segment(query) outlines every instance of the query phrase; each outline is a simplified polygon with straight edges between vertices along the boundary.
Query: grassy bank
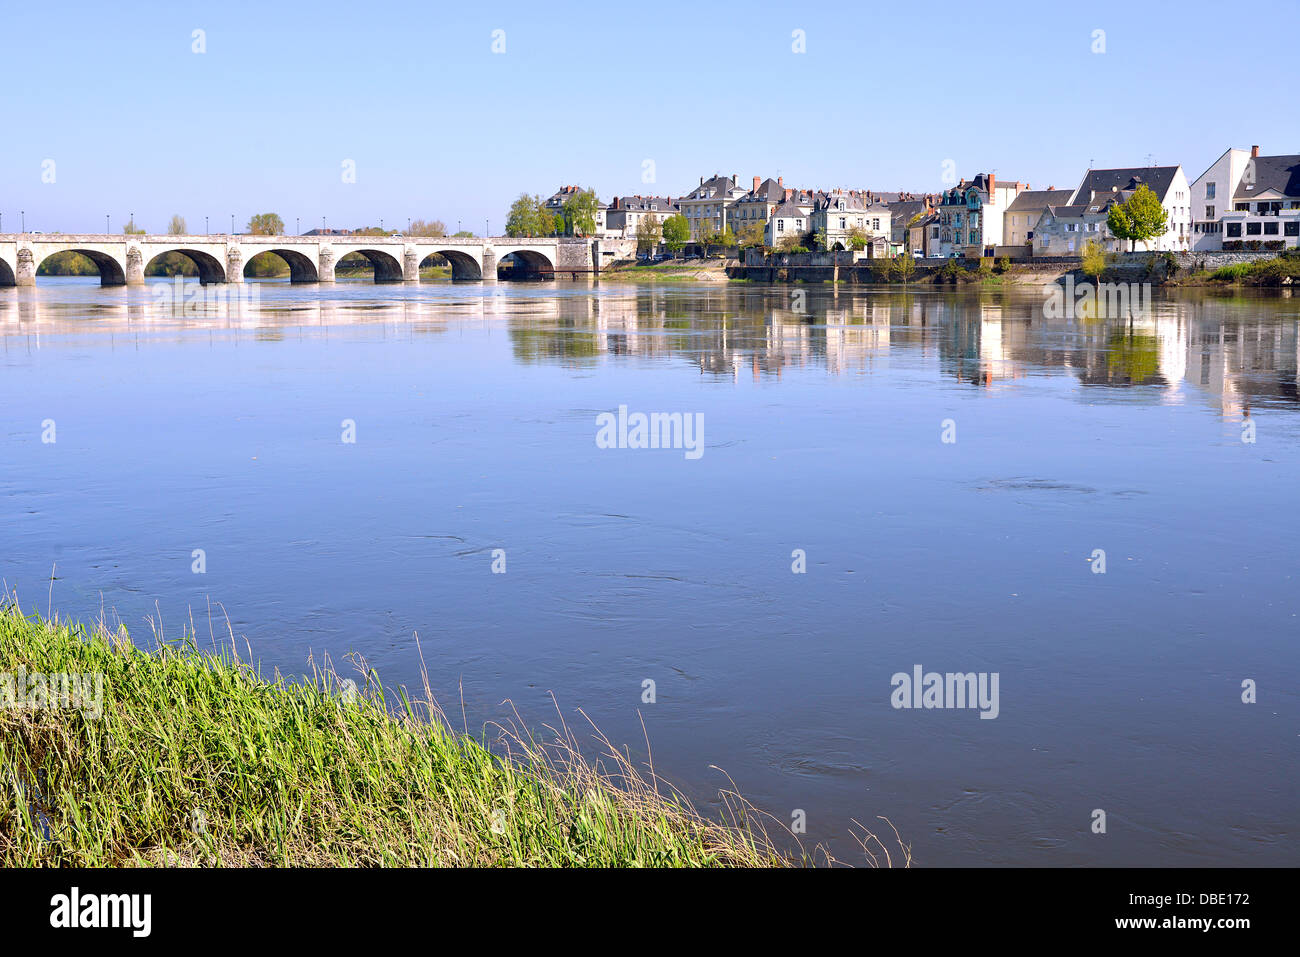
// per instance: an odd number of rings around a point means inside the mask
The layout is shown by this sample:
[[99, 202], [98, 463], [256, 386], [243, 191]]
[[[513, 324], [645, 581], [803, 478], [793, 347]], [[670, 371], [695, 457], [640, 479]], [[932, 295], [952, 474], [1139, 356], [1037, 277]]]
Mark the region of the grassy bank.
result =
[[[525, 732], [504, 730], [496, 753], [453, 729], [439, 711], [412, 703], [403, 691], [387, 709], [372, 672], [357, 694], [326, 668], [297, 683], [257, 673], [232, 641], [218, 653], [201, 653], [193, 640], [138, 650], [124, 633], [25, 616], [10, 602], [0, 607], [0, 682], [0, 718], [0, 866], [285, 865], [772, 866], [782, 864], [747, 805], [725, 792], [728, 824], [707, 820], [667, 786], [611, 747], [595, 763], [582, 758], [570, 730], [549, 731], [545, 743]], [[102, 708], [24, 707], [19, 671], [31, 675], [102, 674]]]

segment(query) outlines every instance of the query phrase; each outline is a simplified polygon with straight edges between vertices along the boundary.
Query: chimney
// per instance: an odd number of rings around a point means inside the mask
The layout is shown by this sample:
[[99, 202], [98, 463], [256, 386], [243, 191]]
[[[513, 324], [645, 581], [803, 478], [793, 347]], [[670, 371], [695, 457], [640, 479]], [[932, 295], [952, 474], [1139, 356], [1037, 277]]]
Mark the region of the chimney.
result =
[[793, 189], [786, 188], [784, 191], [784, 199], [788, 202], [791, 198], [793, 193]]
[[699, 183], [702, 187], [703, 182], [703, 178], [701, 175], [699, 182]]
[[783, 186], [783, 178], [782, 176], [778, 176], [777, 182], [779, 187]]
[[993, 196], [996, 185], [996, 179], [994, 174], [990, 173], [988, 176], [988, 188], [991, 199]]
[[752, 191], [757, 193], [760, 185], [760, 177], [756, 175], [753, 178], [753, 184]]
[[1257, 158], [1259, 154], [1259, 145], [1253, 145], [1251, 149], [1251, 158]]

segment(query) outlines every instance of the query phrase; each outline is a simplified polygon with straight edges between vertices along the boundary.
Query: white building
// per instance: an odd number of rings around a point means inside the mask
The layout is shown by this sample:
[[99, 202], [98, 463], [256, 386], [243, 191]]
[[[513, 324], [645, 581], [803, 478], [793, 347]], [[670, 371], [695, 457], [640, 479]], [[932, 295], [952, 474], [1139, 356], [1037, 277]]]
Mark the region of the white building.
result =
[[836, 190], [819, 198], [810, 217], [811, 227], [814, 233], [824, 233], [826, 250], [851, 249], [851, 235], [856, 231], [865, 241], [881, 237], [887, 242], [891, 239], [891, 211], [885, 203], [868, 199], [866, 194], [855, 190], [847, 191]]
[[1069, 200], [1069, 205], [1089, 207], [1098, 206], [1103, 208], [1112, 201], [1125, 199], [1143, 185], [1151, 188], [1167, 213], [1167, 229], [1162, 236], [1143, 244], [1143, 249], [1177, 251], [1191, 248], [1191, 209], [1192, 199], [1191, 188], [1180, 165], [1136, 168], [1099, 169], [1089, 170]]
[[1300, 154], [1259, 156], [1259, 146], [1253, 146], [1250, 152], [1234, 148], [1226, 151], [1191, 185], [1194, 212], [1193, 248], [1197, 250], [1242, 249], [1278, 249], [1297, 246], [1300, 241]]
[[666, 219], [681, 212], [671, 198], [638, 195], [614, 198], [605, 213], [606, 232], [604, 238], [636, 239], [638, 227], [651, 216], [655, 217], [661, 228]]

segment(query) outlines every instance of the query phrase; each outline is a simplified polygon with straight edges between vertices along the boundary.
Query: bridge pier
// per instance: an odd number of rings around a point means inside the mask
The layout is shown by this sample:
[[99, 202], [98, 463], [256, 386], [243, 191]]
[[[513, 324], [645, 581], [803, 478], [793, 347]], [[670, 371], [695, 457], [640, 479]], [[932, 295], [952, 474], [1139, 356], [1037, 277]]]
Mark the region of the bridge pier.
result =
[[488, 245], [484, 245], [483, 251], [481, 272], [482, 274], [481, 278], [483, 283], [493, 283], [497, 282], [497, 271], [498, 259], [494, 248]]
[[141, 286], [145, 284], [143, 255], [139, 247], [133, 244], [127, 247], [125, 279], [128, 286]]
[[226, 282], [240, 284], [244, 283], [243, 268], [243, 253], [241, 248], [237, 245], [228, 244], [226, 248], [226, 268], [225, 272]]
[[19, 247], [16, 256], [17, 267], [15, 274], [16, 286], [25, 287], [35, 286], [37, 266], [31, 248]]
[[414, 248], [406, 247], [403, 253], [402, 262], [402, 281], [407, 282], [419, 283], [420, 279], [419, 272], [420, 258]]
[[317, 270], [317, 282], [322, 283], [332, 283], [336, 282], [335, 273], [335, 259], [334, 252], [331, 246], [321, 244], [319, 248]]

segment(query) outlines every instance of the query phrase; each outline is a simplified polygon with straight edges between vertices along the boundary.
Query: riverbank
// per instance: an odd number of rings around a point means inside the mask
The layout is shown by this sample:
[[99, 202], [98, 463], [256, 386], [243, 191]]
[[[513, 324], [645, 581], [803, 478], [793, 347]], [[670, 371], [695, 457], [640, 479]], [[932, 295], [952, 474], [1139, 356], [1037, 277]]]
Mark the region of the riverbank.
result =
[[716, 259], [668, 260], [649, 264], [628, 261], [618, 262], [602, 267], [600, 273], [601, 279], [669, 281], [686, 281], [727, 282], [730, 278], [728, 270], [736, 265], [736, 260]]
[[[304, 681], [261, 675], [232, 640], [220, 653], [201, 653], [192, 637], [147, 651], [135, 647], [125, 633], [28, 616], [9, 603], [0, 607], [0, 771], [4, 776], [0, 821], [0, 866], [775, 866], [792, 863], [776, 853], [743, 800], [724, 793], [731, 823], [710, 821], [611, 746], [597, 764], [580, 756], [576, 738], [567, 728], [544, 743], [518, 728], [505, 730], [495, 754], [478, 741], [454, 731], [440, 711], [412, 703], [404, 690], [389, 695], [398, 705], [389, 710], [372, 671], [358, 692], [326, 666]], [[84, 695], [52, 705], [52, 676], [88, 676]]]

